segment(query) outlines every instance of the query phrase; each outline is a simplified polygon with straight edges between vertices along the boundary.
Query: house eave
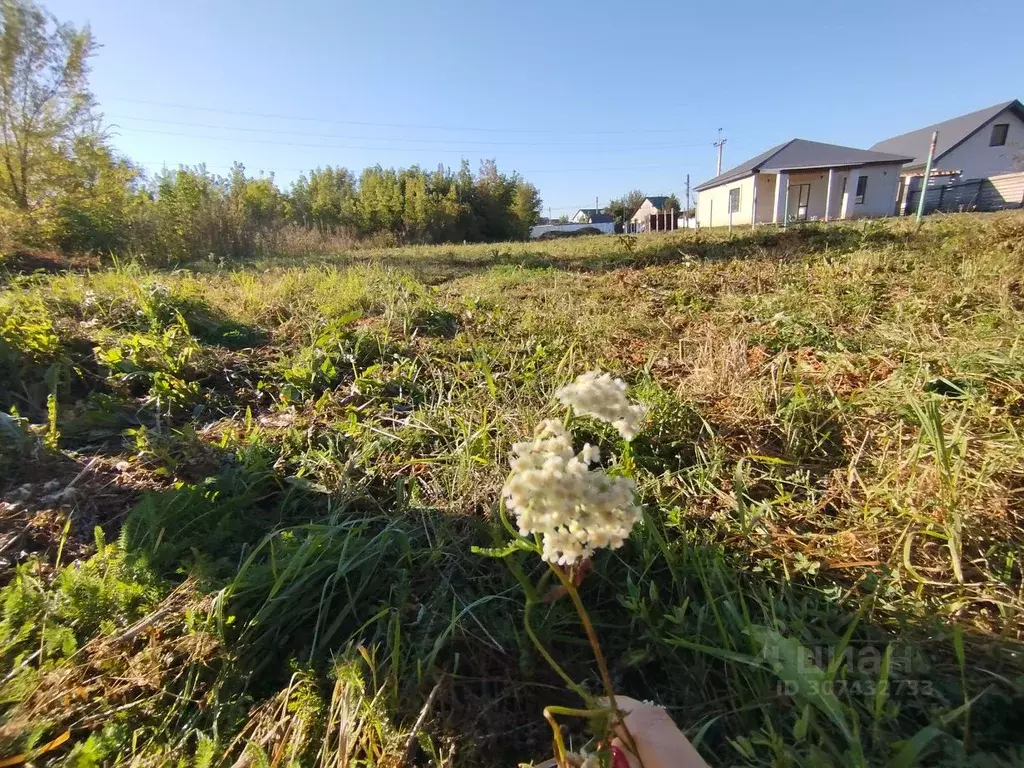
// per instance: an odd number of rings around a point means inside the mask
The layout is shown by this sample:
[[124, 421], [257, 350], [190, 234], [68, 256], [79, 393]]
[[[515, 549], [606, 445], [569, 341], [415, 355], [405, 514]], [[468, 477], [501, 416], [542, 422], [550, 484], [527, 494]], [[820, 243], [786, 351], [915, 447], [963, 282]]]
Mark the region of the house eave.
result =
[[902, 165], [913, 160], [913, 158], [904, 156], [894, 156], [890, 158], [871, 160], [855, 163], [815, 165], [805, 166], [790, 166], [782, 168], [774, 168], [768, 169], [758, 168], [741, 175], [721, 179], [717, 177], [694, 187], [696, 192], [700, 192], [727, 184], [738, 182], [762, 172], [771, 174], [812, 171], [833, 169], [844, 170], [870, 166], [885, 165]]
[[751, 171], [742, 175], [723, 178], [716, 177], [694, 187], [694, 192], [699, 192], [714, 188], [722, 185], [741, 181], [756, 174], [756, 171]]

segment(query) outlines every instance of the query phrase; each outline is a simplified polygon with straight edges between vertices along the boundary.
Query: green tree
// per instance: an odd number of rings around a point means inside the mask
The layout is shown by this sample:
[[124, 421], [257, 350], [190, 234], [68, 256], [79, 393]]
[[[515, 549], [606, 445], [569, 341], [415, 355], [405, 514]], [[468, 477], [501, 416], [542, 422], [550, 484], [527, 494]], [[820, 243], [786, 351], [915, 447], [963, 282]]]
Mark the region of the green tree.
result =
[[662, 205], [662, 212], [666, 213], [673, 210], [678, 213], [682, 211], [682, 207], [678, 198], [674, 193], [667, 196], [665, 203]]
[[31, 0], [0, 0], [0, 148], [0, 195], [20, 211], [31, 211], [65, 182], [69, 164], [73, 163], [76, 144], [82, 138], [98, 138], [98, 124], [93, 112], [93, 99], [87, 87], [88, 60], [96, 47], [88, 27], [78, 31], [72, 25], [60, 23]]
[[358, 203], [355, 177], [346, 167], [314, 169], [308, 177], [301, 175], [294, 183], [286, 204], [286, 216], [293, 223], [332, 232], [339, 228], [355, 228], [358, 216]]
[[616, 222], [627, 221], [630, 219], [643, 203], [645, 199], [645, 195], [640, 189], [634, 189], [622, 197], [610, 201], [604, 210], [612, 216]]
[[513, 203], [513, 213], [519, 224], [521, 237], [525, 239], [529, 234], [529, 229], [539, 221], [541, 208], [543, 203], [539, 190], [533, 185], [518, 178]]
[[401, 226], [404, 207], [401, 185], [398, 174], [394, 169], [384, 169], [379, 165], [364, 170], [360, 178], [359, 187], [359, 225], [361, 233], [368, 234], [379, 232], [398, 232]]
[[117, 252], [127, 246], [131, 219], [135, 212], [146, 200], [137, 187], [139, 172], [129, 161], [116, 157], [102, 141], [95, 137], [82, 137], [75, 141], [70, 162], [66, 163], [57, 188], [37, 206], [33, 215], [39, 232], [45, 241], [55, 243], [62, 251], [108, 253]]
[[229, 186], [229, 196], [232, 203], [234, 216], [242, 226], [264, 231], [275, 228], [282, 221], [284, 208], [282, 195], [275, 184], [272, 175], [268, 177], [246, 178], [244, 165], [237, 163], [233, 166]]

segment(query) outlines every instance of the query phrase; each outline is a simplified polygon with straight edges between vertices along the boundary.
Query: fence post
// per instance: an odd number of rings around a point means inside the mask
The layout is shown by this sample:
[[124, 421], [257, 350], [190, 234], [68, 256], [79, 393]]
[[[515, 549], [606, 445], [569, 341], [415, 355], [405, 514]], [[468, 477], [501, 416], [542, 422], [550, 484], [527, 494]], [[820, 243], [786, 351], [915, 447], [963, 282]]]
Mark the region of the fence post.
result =
[[924, 212], [925, 200], [927, 192], [929, 179], [937, 143], [938, 131], [933, 131], [926, 163], [924, 175], [922, 182], [921, 196], [919, 202], [916, 220], [918, 227], [920, 226], [922, 217]]

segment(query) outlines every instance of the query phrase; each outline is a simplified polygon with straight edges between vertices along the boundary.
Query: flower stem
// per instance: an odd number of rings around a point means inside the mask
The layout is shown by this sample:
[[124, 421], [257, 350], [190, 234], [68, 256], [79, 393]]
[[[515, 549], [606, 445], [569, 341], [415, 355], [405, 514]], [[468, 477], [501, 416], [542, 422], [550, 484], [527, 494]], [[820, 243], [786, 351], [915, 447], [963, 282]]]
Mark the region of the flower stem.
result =
[[533, 643], [539, 652], [552, 668], [562, 679], [566, 683], [569, 688], [586, 701], [591, 700], [586, 690], [572, 679], [553, 658], [540, 641], [533, 629], [530, 620], [530, 611], [535, 602], [527, 599], [524, 610], [524, 626], [527, 633]]
[[559, 725], [553, 716], [557, 714], [583, 718], [591, 718], [608, 714], [615, 715], [615, 710], [611, 707], [588, 709], [571, 708], [551, 705], [544, 708], [543, 713], [553, 732], [556, 750], [556, 759], [559, 767], [568, 765], [565, 759], [566, 750]]
[[555, 748], [555, 756], [558, 768], [567, 768], [568, 764], [566, 757], [566, 749], [559, 725], [555, 719], [551, 711], [551, 707], [545, 707], [543, 711], [544, 716], [552, 730]]
[[569, 595], [579, 616], [593, 650], [603, 685], [611, 707], [616, 708], [614, 692], [607, 664], [593, 625], [575, 586], [564, 570], [554, 563], [548, 564]]
[[605, 658], [594, 628], [587, 611], [571, 578], [557, 564], [549, 563], [550, 568], [566, 590], [572, 600], [593, 650], [610, 708], [615, 713], [614, 717], [619, 720], [625, 739], [626, 745], [633, 753], [643, 768], [643, 762], [636, 747], [636, 743], [624, 721], [620, 718], [610, 675]]

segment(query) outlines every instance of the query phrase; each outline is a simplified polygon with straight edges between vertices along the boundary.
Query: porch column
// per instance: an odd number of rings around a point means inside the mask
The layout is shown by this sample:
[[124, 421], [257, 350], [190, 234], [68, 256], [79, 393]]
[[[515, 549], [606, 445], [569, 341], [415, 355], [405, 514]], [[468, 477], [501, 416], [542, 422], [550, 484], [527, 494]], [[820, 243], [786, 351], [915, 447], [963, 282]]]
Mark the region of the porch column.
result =
[[856, 190], [861, 173], [860, 169], [855, 168], [850, 170], [846, 187], [846, 193], [842, 202], [842, 207], [840, 217], [842, 219], [848, 219], [853, 218], [856, 195]]
[[751, 227], [753, 230], [756, 224], [757, 200], [757, 195], [759, 174], [755, 173], [753, 176], [751, 211]]
[[827, 180], [825, 211], [824, 219], [826, 224], [827, 224], [831, 217], [833, 193], [834, 173], [834, 168], [829, 168]]
[[842, 218], [842, 186], [843, 172], [840, 168], [838, 172], [834, 168], [830, 170], [828, 188], [828, 200], [826, 214], [826, 220], [834, 220]]
[[788, 174], [780, 171], [777, 175], [775, 192], [773, 216], [773, 223], [785, 226], [786, 207], [786, 203], [788, 195]]

